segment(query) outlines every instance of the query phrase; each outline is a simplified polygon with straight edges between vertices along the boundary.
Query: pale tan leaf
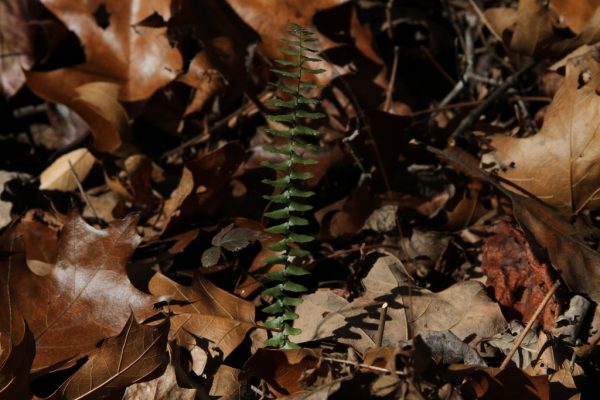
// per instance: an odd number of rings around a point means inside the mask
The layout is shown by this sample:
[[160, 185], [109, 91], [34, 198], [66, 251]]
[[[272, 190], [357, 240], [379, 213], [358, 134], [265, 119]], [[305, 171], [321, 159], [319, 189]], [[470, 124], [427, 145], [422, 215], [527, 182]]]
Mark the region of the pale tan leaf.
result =
[[302, 329], [302, 333], [294, 338], [297, 342], [302, 342], [332, 336], [339, 342], [350, 344], [362, 352], [371, 347], [376, 347], [375, 340], [378, 324], [380, 307], [384, 302], [388, 303], [388, 318], [384, 332], [383, 345], [395, 346], [400, 341], [409, 339], [409, 333], [415, 335], [424, 332], [449, 330], [462, 340], [468, 336], [489, 337], [503, 330], [507, 323], [500, 311], [499, 306], [488, 297], [484, 286], [476, 281], [466, 281], [457, 283], [442, 292], [434, 293], [424, 289], [409, 286], [404, 278], [404, 273], [395, 257], [387, 256], [379, 258], [363, 282], [366, 292], [350, 303], [327, 289], [303, 297], [304, 301], [296, 310], [300, 317], [293, 326]]
[[[495, 163], [500, 169], [499, 174], [523, 188], [548, 204], [569, 215], [585, 209], [597, 209], [600, 205], [600, 141], [600, 95], [598, 91], [600, 83], [600, 65], [598, 58], [600, 52], [597, 48], [582, 56], [569, 60], [566, 65], [566, 77], [547, 110], [543, 127], [536, 135], [522, 139], [501, 135], [492, 135], [492, 147], [497, 150], [483, 158], [483, 163]], [[507, 186], [511, 191], [516, 189]]]
[[[43, 171], [40, 177], [40, 190], [55, 190], [68, 192], [77, 189], [77, 181], [74, 176], [73, 171], [75, 172], [81, 183], [84, 180], [90, 171], [96, 160], [87, 148], [79, 148], [61, 156], [56, 160], [47, 168]], [[71, 170], [70, 162], [74, 171]]]

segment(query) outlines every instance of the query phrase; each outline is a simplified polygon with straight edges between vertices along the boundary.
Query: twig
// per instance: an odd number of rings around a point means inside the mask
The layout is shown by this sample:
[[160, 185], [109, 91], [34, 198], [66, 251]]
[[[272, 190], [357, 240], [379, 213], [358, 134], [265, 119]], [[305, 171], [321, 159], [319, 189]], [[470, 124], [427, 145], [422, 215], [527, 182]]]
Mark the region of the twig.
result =
[[394, 38], [392, 15], [393, 4], [394, 0], [388, 0], [386, 7], [385, 13], [387, 26], [387, 30], [388, 38], [391, 40], [395, 39]]
[[396, 79], [399, 57], [399, 47], [395, 45], [394, 50], [394, 56], [391, 74], [386, 91], [386, 97], [384, 105], [384, 111], [389, 113], [391, 105], [393, 94], [394, 87]]
[[455, 85], [456, 84], [456, 80], [452, 78], [448, 72], [442, 67], [431, 53], [428, 48], [422, 45], [421, 44], [420, 49], [426, 57], [438, 71], [451, 85]]
[[380, 310], [380, 315], [377, 333], [376, 339], [376, 343], [377, 347], [381, 347], [382, 345], [386, 319], [387, 313], [388, 303], [384, 302]]
[[473, 10], [478, 16], [494, 37], [501, 43], [503, 43], [502, 39], [496, 31], [494, 30], [486, 16], [475, 2], [474, 0], [469, 0], [469, 2]]
[[96, 211], [84, 190], [80, 180], [71, 162], [71, 160], [68, 160], [68, 164], [72, 175], [76, 182], [79, 191], [83, 198], [85, 202], [90, 208], [96, 220], [100, 220]]
[[507, 78], [505, 82], [494, 90], [486, 99], [469, 113], [466, 118], [463, 119], [459, 125], [451, 135], [449, 139], [449, 144], [453, 145], [457, 137], [461, 136], [489, 106], [495, 102], [500, 97], [511, 87], [512, 87], [523, 74], [531, 69], [535, 65], [535, 61], [530, 61], [517, 72]]
[[409, 376], [409, 373], [401, 371], [395, 370], [397, 371], [392, 371], [388, 369], [380, 367], [370, 365], [362, 363], [353, 362], [353, 361], [339, 359], [327, 357], [320, 357], [321, 360], [349, 365], [351, 365], [362, 368], [369, 369], [375, 371], [391, 374], [393, 373], [399, 376], [403, 376], [404, 377]]
[[537, 308], [535, 312], [528, 323], [525, 327], [520, 333], [513, 344], [513, 346], [500, 366], [499, 369], [502, 370], [506, 368], [513, 356], [520, 346], [524, 339], [526, 335], [531, 329], [533, 325], [541, 313], [552, 296], [556, 291], [560, 285], [560, 281], [556, 281], [544, 298]]

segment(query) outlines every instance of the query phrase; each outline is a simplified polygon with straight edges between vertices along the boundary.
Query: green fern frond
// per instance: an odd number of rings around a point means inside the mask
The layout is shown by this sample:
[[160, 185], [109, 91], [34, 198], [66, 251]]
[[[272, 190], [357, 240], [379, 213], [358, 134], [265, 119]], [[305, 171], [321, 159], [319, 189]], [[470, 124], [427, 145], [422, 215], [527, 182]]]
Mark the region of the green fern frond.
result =
[[278, 123], [278, 129], [268, 128], [264, 131], [271, 136], [286, 139], [288, 143], [271, 146], [264, 146], [265, 150], [277, 156], [277, 161], [264, 161], [262, 165], [278, 173], [278, 179], [266, 179], [262, 182], [275, 188], [276, 194], [268, 195], [263, 197], [280, 207], [265, 214], [270, 219], [277, 220], [276, 224], [266, 229], [269, 233], [280, 234], [285, 238], [267, 248], [272, 251], [281, 253], [265, 260], [266, 264], [283, 264], [282, 270], [265, 274], [263, 278], [274, 283], [270, 287], [263, 291], [263, 295], [273, 297], [273, 302], [262, 311], [275, 316], [264, 325], [268, 328], [277, 329], [279, 332], [266, 341], [266, 345], [284, 348], [298, 348], [288, 337], [301, 333], [299, 329], [293, 328], [290, 323], [299, 316], [292, 310], [303, 301], [294, 295], [307, 291], [305, 287], [294, 282], [292, 278], [308, 274], [304, 268], [292, 264], [291, 260], [295, 257], [305, 257], [311, 253], [301, 248], [302, 244], [313, 241], [315, 237], [298, 232], [296, 228], [308, 225], [310, 221], [300, 215], [313, 207], [303, 202], [315, 194], [298, 186], [304, 181], [311, 179], [315, 174], [298, 170], [297, 166], [318, 164], [317, 160], [307, 157], [303, 153], [307, 150], [314, 150], [315, 146], [307, 142], [319, 135], [319, 131], [309, 126], [311, 121], [326, 118], [325, 114], [314, 110], [320, 103], [319, 99], [310, 96], [309, 91], [318, 88], [317, 84], [304, 80], [307, 76], [324, 73], [325, 69], [308, 67], [307, 62], [315, 63], [322, 60], [311, 55], [317, 51], [305, 45], [317, 41], [312, 32], [296, 24], [290, 24], [288, 33], [291, 38], [283, 39], [284, 47], [279, 48], [280, 52], [289, 58], [273, 60], [279, 67], [270, 70], [281, 78], [278, 82], [269, 84], [283, 94], [270, 100], [266, 103], [274, 107], [274, 111], [266, 116], [268, 120]]

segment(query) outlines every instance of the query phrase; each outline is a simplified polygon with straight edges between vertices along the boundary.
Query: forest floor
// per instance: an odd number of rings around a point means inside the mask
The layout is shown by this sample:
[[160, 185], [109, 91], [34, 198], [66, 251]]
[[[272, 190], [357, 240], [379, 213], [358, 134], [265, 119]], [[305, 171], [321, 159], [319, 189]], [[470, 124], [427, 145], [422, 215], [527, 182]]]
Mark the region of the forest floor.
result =
[[[600, 0], [162, 0], [142, 1], [0, 0], [0, 399], [369, 399], [591, 399], [600, 381], [600, 311], [600, 140]], [[262, 292], [282, 265], [264, 261], [278, 254], [269, 248], [283, 237], [266, 231], [273, 187], [262, 182], [276, 175], [263, 164], [277, 159], [264, 147], [274, 142], [264, 128], [277, 128], [269, 100], [282, 94], [272, 69], [291, 22], [313, 31], [318, 41], [310, 43], [322, 61], [309, 64], [326, 72], [306, 75], [310, 95], [321, 100], [313, 109], [327, 116], [310, 124], [320, 134], [304, 154], [319, 162], [301, 168], [311, 174], [301, 189], [313, 191], [302, 232], [315, 238], [304, 246], [309, 256], [288, 259], [311, 273], [295, 280], [306, 288], [292, 318], [298, 349], [269, 348], [264, 342], [280, 332], [264, 308], [275, 300]]]

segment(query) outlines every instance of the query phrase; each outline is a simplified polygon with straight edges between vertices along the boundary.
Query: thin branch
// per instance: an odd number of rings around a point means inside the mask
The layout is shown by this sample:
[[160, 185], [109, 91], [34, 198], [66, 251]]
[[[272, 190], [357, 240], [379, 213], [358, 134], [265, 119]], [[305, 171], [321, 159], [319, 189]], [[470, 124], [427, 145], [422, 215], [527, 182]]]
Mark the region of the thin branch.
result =
[[394, 371], [384, 368], [370, 365], [362, 363], [353, 362], [353, 361], [339, 359], [327, 357], [320, 357], [321, 360], [326, 361], [349, 365], [352, 365], [358, 367], [367, 369], [379, 372], [383, 372], [389, 374], [395, 374], [399, 376], [406, 377], [410, 376], [410, 374], [406, 372], [396, 370]]
[[520, 333], [513, 344], [513, 346], [500, 366], [499, 369], [502, 370], [506, 368], [513, 356], [520, 346], [524, 339], [526, 335], [531, 329], [534, 324], [541, 313], [552, 296], [556, 291], [560, 285], [560, 281], [556, 281], [544, 298], [537, 308], [535, 312], [526, 326]]
[[72, 175], [75, 180], [76, 183], [79, 191], [83, 198], [85, 202], [91, 210], [93, 214], [95, 219], [100, 220], [96, 211], [84, 190], [80, 180], [71, 162], [71, 160], [68, 160], [68, 164]]
[[449, 139], [450, 145], [454, 144], [455, 140], [460, 136], [481, 116], [483, 112], [497, 100], [510, 88], [516, 83], [521, 76], [532, 68], [536, 64], [534, 61], [530, 61], [523, 67], [520, 70], [508, 77], [504, 83], [496, 88], [482, 103], [474, 109], [463, 119], [459, 125], [451, 135]]
[[503, 43], [503, 41], [499, 34], [494, 30], [489, 21], [478, 5], [476, 4], [474, 0], [469, 0], [469, 2], [473, 10], [478, 16], [494, 37], [501, 43]]
[[389, 112], [391, 107], [394, 88], [397, 72], [399, 57], [399, 47], [395, 45], [394, 50], [394, 57], [391, 74], [386, 91], [386, 99], [384, 105], [384, 111]]
[[387, 314], [388, 303], [384, 302], [380, 309], [380, 315], [377, 333], [376, 339], [376, 343], [377, 347], [381, 347], [382, 345], [385, 327], [386, 318]]

